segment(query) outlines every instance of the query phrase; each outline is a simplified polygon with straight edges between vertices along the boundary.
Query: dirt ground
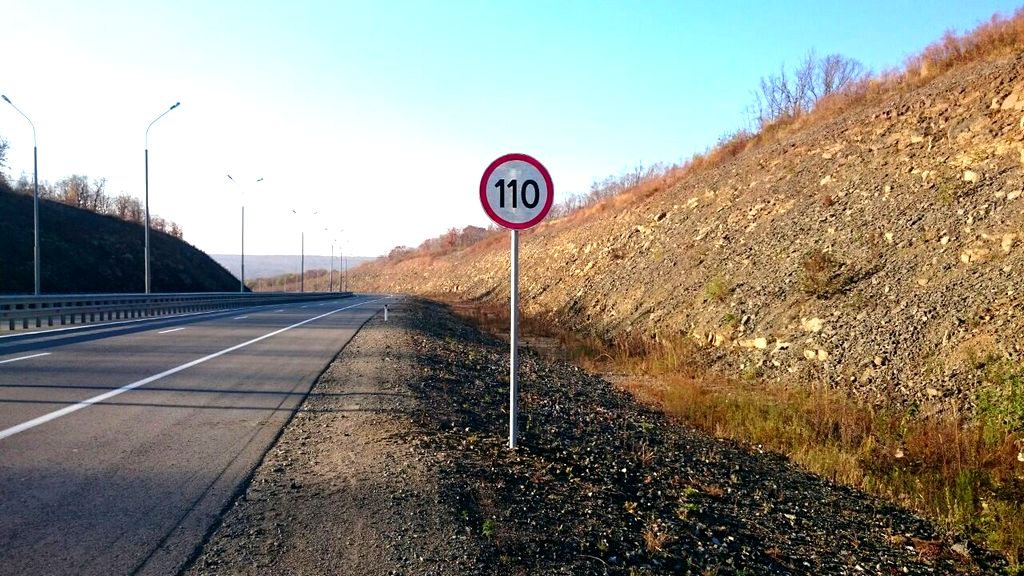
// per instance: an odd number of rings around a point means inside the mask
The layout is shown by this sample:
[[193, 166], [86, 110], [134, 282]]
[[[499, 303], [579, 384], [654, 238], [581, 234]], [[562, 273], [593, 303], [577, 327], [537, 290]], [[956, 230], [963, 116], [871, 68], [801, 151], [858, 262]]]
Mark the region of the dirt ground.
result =
[[507, 347], [456, 318], [443, 305], [411, 299], [393, 307], [388, 324], [374, 317], [333, 362], [188, 570], [188, 574], [908, 574], [995, 573], [1004, 566], [997, 556], [972, 544], [945, 540], [940, 530], [910, 512], [804, 472], [783, 457], [751, 447], [707, 437], [641, 405], [603, 379], [571, 365], [524, 350], [521, 371], [521, 447], [513, 452], [507, 448]]

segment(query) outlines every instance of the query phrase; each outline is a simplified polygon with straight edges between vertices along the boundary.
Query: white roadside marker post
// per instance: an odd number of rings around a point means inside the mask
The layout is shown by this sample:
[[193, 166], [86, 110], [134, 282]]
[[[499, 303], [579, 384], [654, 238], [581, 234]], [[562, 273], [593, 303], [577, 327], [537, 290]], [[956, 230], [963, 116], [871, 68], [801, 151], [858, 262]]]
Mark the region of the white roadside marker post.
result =
[[383, 308], [383, 321], [386, 322], [388, 321], [388, 307], [386, 303]]
[[509, 447], [514, 450], [518, 444], [518, 402], [519, 388], [518, 375], [519, 241], [518, 232], [540, 223], [552, 207], [554, 190], [550, 174], [540, 162], [528, 155], [515, 153], [501, 156], [492, 162], [485, 170], [481, 179], [479, 193], [482, 206], [493, 222], [510, 230], [510, 354], [509, 377]]

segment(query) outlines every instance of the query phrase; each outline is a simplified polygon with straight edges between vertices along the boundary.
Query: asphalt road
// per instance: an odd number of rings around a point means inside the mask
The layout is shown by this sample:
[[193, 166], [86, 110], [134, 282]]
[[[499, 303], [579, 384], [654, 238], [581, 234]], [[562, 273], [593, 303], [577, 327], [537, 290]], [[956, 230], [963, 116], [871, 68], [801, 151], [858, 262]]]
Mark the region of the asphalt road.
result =
[[268, 307], [202, 316], [0, 338], [0, 574], [176, 574], [187, 561], [233, 495], [264, 454], [324, 368], [365, 321], [386, 303], [378, 296], [357, 296], [343, 299]]

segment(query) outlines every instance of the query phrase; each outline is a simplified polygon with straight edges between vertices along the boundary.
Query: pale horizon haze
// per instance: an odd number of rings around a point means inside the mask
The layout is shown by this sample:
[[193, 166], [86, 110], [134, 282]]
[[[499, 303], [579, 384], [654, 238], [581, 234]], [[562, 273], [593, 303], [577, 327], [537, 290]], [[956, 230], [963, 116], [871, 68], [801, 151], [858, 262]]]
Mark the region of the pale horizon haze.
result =
[[[177, 101], [182, 104], [153, 125], [149, 133], [151, 213], [181, 224], [185, 239], [208, 253], [239, 253], [241, 192], [246, 193], [246, 254], [298, 254], [302, 231], [307, 254], [329, 255], [332, 243], [355, 256], [381, 256], [397, 245], [413, 246], [452, 227], [490, 224], [478, 201], [477, 184], [487, 163], [506, 152], [523, 152], [538, 158], [550, 170], [558, 199], [587, 191], [593, 181], [644, 164], [681, 162], [747, 123], [746, 110], [761, 77], [798, 62], [809, 49], [852, 57], [874, 72], [901, 67], [905, 59], [950, 30], [963, 33], [998, 13], [1009, 15], [1021, 4], [1007, 1], [720, 2], [351, 2], [2, 0], [0, 26], [4, 55], [0, 70], [0, 90], [34, 121], [38, 138], [40, 179], [53, 183], [74, 173], [107, 180], [107, 193], [143, 197], [146, 126]], [[32, 173], [32, 131], [8, 103], [0, 101], [0, 136], [9, 142], [6, 173], [12, 180]]]

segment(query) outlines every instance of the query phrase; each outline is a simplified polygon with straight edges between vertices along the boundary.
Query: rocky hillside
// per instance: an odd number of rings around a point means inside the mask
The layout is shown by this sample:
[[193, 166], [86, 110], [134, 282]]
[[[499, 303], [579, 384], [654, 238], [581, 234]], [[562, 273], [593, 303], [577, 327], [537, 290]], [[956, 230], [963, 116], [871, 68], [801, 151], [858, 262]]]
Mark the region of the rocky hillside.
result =
[[[39, 207], [40, 235], [40, 283], [43, 294], [92, 293], [140, 293], [144, 291], [144, 229], [137, 224], [48, 200], [41, 200]], [[153, 292], [203, 292], [236, 291], [240, 288], [238, 280], [203, 252], [178, 238], [153, 230], [151, 234], [151, 288]], [[33, 290], [33, 197], [15, 193], [0, 181], [0, 294], [31, 294]]]
[[[668, 189], [611, 202], [542, 226], [522, 236], [522, 300], [525, 314], [548, 315], [565, 325], [609, 337], [630, 333], [660, 340], [692, 339], [719, 371], [797, 383], [819, 382], [854, 391], [865, 400], [912, 406], [972, 405], [978, 385], [991, 378], [993, 367], [1024, 359], [1024, 53], [963, 65], [920, 86], [894, 91], [828, 116], [819, 114], [709, 170], [692, 170]], [[362, 267], [352, 275], [355, 289], [501, 300], [508, 297], [508, 238], [504, 235], [443, 258], [415, 258], [396, 263], [383, 260]]]

